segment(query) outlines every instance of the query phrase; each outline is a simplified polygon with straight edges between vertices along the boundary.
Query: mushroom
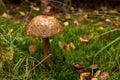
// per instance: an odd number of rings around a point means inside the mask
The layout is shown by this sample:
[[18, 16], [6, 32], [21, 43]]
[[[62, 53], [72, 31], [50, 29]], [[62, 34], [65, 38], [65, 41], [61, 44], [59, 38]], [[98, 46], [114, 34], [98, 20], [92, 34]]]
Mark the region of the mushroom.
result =
[[[49, 41], [49, 37], [53, 36], [57, 34], [59, 34], [63, 32], [64, 32], [64, 28], [62, 26], [56, 18], [52, 16], [40, 15], [35, 17], [29, 22], [28, 23], [26, 27], [26, 33], [28, 36], [39, 37], [37, 38], [42, 38], [43, 43], [42, 41], [43, 47], [44, 57], [46, 57], [51, 54], [50, 44]], [[51, 65], [52, 63], [52, 61], [51, 56], [47, 58], [46, 61], [47, 63]]]

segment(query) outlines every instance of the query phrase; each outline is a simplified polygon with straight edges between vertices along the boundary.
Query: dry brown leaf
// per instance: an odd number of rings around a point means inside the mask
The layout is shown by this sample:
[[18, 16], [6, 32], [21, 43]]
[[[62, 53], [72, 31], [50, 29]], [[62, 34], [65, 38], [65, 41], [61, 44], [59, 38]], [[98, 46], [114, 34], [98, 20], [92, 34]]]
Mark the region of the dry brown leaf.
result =
[[89, 42], [89, 40], [85, 39], [84, 40], [81, 36], [80, 38], [80, 42], [85, 43]]
[[118, 13], [117, 10], [113, 9], [115, 10], [110, 9], [109, 12], [110, 14], [114, 14]]
[[40, 8], [38, 7], [34, 7], [36, 6], [31, 5], [30, 8], [35, 11], [40, 11]]
[[74, 20], [73, 23], [74, 26], [79, 26], [80, 25], [78, 21], [76, 20]]
[[30, 54], [33, 54], [37, 51], [38, 47], [37, 45], [31, 45], [30, 44], [29, 49]]
[[97, 78], [91, 78], [91, 80], [100, 80]]
[[83, 38], [89, 41], [90, 40], [94, 37], [94, 33], [89, 33], [91, 34], [87, 34], [83, 36]]
[[2, 17], [10, 19], [13, 17], [11, 15], [5, 12], [2, 14]]
[[107, 72], [101, 72], [100, 76], [100, 80], [107, 80], [107, 79], [109, 75], [109, 73]]
[[44, 9], [44, 13], [50, 13], [50, 12], [52, 8], [51, 6], [47, 6], [47, 7], [48, 8]]
[[117, 21], [114, 21], [114, 23], [117, 27], [118, 26], [120, 25], [120, 21], [119, 20], [115, 20]]
[[102, 25], [104, 24], [104, 23], [100, 21], [98, 22], [94, 25], [99, 25], [97, 26]]
[[107, 19], [104, 20], [107, 22], [111, 22], [111, 20], [107, 18]]
[[21, 16], [25, 16], [25, 12], [21, 11], [19, 11], [19, 12]]
[[91, 67], [93, 70], [96, 69], [98, 70], [99, 69], [99, 65], [97, 64], [93, 64]]
[[71, 15], [70, 14], [66, 14], [65, 17], [67, 19], [71, 19]]
[[83, 9], [79, 8], [78, 7], [78, 12], [81, 13], [83, 12]]
[[80, 79], [78, 80], [85, 80], [90, 79], [90, 72], [84, 72], [80, 74]]
[[88, 14], [86, 14], [82, 17], [85, 19], [88, 19]]
[[94, 36], [94, 33], [89, 33], [91, 34], [85, 35], [82, 37], [80, 37], [80, 42], [78, 43], [83, 42], [81, 43], [86, 43], [90, 41]]
[[72, 13], [75, 12], [75, 8], [74, 7], [70, 7], [70, 9]]
[[87, 72], [87, 69], [82, 65], [78, 62], [74, 63], [72, 63], [72, 68], [77, 71], [82, 72]]
[[79, 16], [77, 18], [78, 21], [83, 21], [85, 19], [83, 17]]
[[94, 10], [94, 13], [99, 14], [99, 11], [98, 10]]
[[86, 35], [86, 38], [89, 40], [93, 39], [94, 35], [94, 33], [89, 33], [91, 34]]

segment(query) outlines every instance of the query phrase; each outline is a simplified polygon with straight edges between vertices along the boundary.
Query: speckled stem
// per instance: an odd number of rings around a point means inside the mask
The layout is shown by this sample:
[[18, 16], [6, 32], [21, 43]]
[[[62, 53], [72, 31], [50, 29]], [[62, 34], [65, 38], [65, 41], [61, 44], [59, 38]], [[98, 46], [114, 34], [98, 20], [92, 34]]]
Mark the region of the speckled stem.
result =
[[[51, 54], [50, 43], [49, 42], [49, 38], [45, 38], [41, 39], [43, 40], [43, 45], [44, 57], [46, 57], [50, 54]], [[50, 57], [49, 56], [47, 60], [46, 58], [46, 61], [48, 64], [49, 65], [53, 64], [52, 63], [51, 55]]]

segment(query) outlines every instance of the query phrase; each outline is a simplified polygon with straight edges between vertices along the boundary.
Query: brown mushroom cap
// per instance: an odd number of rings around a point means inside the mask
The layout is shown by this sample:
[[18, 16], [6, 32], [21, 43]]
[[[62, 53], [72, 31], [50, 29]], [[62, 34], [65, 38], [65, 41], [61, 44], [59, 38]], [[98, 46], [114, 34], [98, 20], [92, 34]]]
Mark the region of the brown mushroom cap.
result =
[[26, 33], [27, 35], [36, 37], [45, 38], [53, 36], [57, 34], [59, 34], [63, 32], [64, 30], [64, 28], [62, 27], [57, 19], [51, 16], [39, 15], [41, 16], [37, 16], [35, 17], [27, 24], [26, 29]]

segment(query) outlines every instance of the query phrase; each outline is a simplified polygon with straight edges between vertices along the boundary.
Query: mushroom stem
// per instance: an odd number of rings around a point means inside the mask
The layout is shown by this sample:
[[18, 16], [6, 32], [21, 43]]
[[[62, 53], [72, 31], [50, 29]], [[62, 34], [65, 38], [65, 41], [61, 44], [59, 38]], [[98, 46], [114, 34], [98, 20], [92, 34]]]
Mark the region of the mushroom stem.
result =
[[[51, 54], [50, 43], [49, 42], [49, 38], [44, 38], [42, 39], [43, 41], [43, 47], [44, 57], [46, 57]], [[53, 64], [52, 63], [52, 61], [51, 56], [47, 58], [46, 61], [48, 64], [49, 65]]]

